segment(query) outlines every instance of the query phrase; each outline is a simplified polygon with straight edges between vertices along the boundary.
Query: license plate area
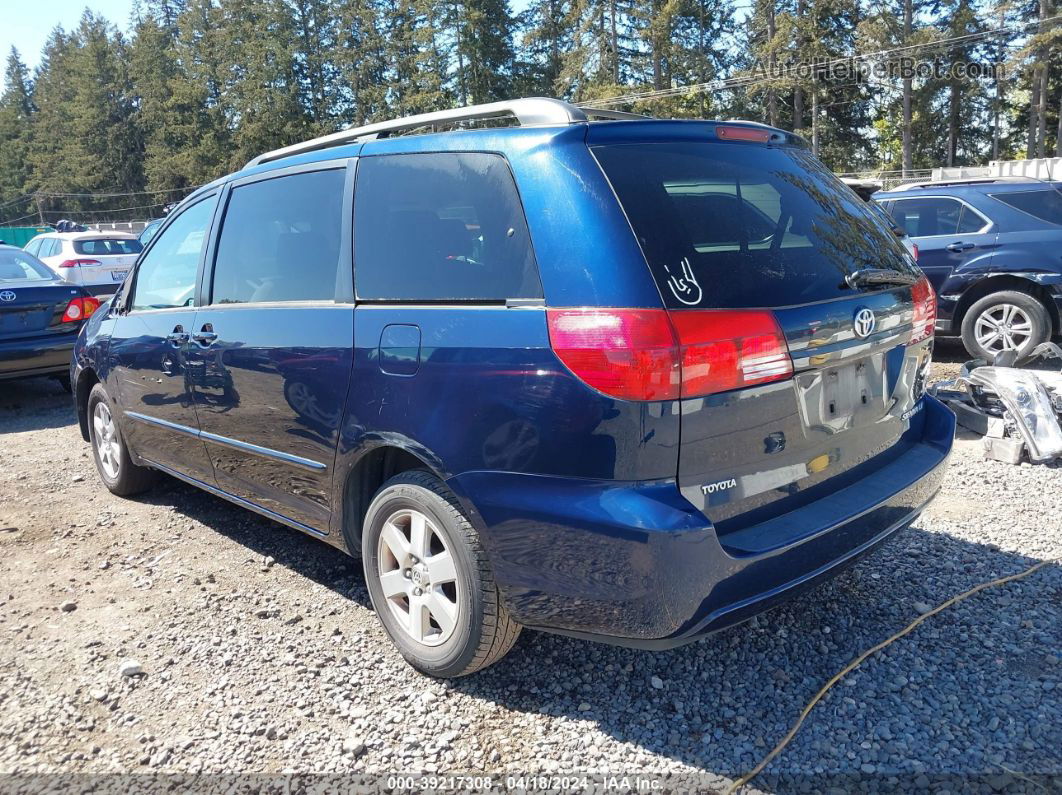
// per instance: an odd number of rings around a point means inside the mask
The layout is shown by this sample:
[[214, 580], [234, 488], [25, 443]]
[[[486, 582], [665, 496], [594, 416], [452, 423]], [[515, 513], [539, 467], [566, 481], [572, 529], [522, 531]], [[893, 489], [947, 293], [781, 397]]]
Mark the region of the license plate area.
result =
[[111, 270], [111, 277], [114, 282], [119, 282], [123, 281], [129, 271], [115, 271]]
[[802, 373], [796, 379], [805, 427], [833, 433], [876, 422], [886, 414], [886, 383], [883, 353], [879, 352], [857, 360]]

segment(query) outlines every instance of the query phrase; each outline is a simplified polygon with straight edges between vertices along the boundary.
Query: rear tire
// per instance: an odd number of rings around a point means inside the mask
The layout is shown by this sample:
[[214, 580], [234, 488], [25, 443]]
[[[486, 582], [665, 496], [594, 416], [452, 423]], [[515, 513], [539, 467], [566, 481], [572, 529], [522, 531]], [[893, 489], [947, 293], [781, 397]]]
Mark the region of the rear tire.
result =
[[97, 470], [102, 481], [109, 491], [118, 496], [130, 496], [144, 492], [153, 486], [157, 479], [157, 471], [133, 463], [120, 432], [112, 404], [102, 384], [97, 383], [91, 390], [87, 403], [87, 413], [90, 439]]
[[471, 674], [497, 662], [512, 648], [522, 629], [511, 618], [503, 605], [479, 536], [461, 510], [453, 494], [432, 473], [416, 470], [403, 472], [387, 481], [376, 493], [363, 522], [362, 555], [367, 587], [376, 613], [389, 637], [409, 664], [430, 677], [449, 678]]
[[1030, 294], [1015, 290], [1004, 290], [987, 295], [974, 303], [967, 311], [962, 320], [961, 333], [964, 346], [971, 356], [983, 359], [991, 364], [996, 354], [1006, 350], [1016, 350], [1018, 362], [1038, 345], [1049, 340], [1051, 335], [1051, 321], [1047, 310], [1039, 300]]

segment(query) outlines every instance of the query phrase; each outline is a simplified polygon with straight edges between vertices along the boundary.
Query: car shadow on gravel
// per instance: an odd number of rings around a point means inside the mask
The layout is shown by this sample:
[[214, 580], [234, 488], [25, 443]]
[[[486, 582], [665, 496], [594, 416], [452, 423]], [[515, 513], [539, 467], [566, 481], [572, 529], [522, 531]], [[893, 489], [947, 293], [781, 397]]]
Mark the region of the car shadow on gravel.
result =
[[[581, 748], [553, 742], [547, 724], [538, 724], [539, 757], [558, 774], [588, 772], [579, 760], [595, 759], [601, 772], [660, 774], [659, 762], [643, 753], [674, 759], [683, 775], [702, 775], [695, 788], [715, 788], [751, 769], [780, 739], [819, 688], [861, 652], [906, 626], [925, 610], [981, 582], [1023, 570], [1038, 560], [914, 527], [832, 581], [749, 622], [676, 650], [649, 653], [526, 630], [508, 657], [477, 675], [444, 683], [447, 689], [495, 704], [517, 724], [521, 715], [587, 726]], [[977, 595], [935, 616], [842, 680], [815, 709], [796, 738], [755, 784], [776, 791], [815, 789], [832, 776], [833, 786], [937, 787], [971, 783], [970, 776], [984, 776], [987, 788], [1062, 769], [1062, 685], [1056, 688], [1062, 644], [1062, 569], [1052, 565], [1028, 578]], [[251, 550], [371, 610], [359, 563], [335, 549], [169, 478], [163, 485], [141, 498], [198, 521]], [[597, 746], [604, 740], [594, 729], [619, 743], [623, 754], [604, 753]]]
[[76, 423], [77, 419], [70, 394], [55, 379], [48, 377], [0, 381], [0, 424], [3, 433], [20, 432], [63, 427]]

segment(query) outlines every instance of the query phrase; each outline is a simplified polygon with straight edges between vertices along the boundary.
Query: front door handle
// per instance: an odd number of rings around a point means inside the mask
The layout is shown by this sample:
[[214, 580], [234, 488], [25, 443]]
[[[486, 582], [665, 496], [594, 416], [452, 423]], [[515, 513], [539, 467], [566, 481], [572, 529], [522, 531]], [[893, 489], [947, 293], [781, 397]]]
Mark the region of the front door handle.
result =
[[193, 333], [191, 338], [197, 343], [205, 347], [210, 346], [217, 338], [211, 323], [204, 324], [199, 332]]
[[946, 246], [947, 250], [958, 253], [964, 251], [974, 248], [974, 243], [955, 242]]
[[177, 347], [178, 347], [189, 339], [189, 334], [183, 330], [183, 326], [179, 324], [174, 327], [172, 332], [166, 337], [166, 341]]

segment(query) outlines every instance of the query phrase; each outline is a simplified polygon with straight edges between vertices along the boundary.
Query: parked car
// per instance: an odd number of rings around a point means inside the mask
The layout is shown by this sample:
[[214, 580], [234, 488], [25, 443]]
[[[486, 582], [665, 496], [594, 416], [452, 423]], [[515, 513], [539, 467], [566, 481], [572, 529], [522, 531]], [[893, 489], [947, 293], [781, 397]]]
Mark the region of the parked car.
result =
[[868, 203], [868, 207], [887, 225], [908, 251], [917, 263], [919, 256], [919, 250], [907, 233], [905, 228], [899, 224], [877, 203], [873, 201], [871, 197], [883, 188], [880, 181], [876, 180], [849, 178], [842, 178], [842, 182], [850, 188], [862, 199]]
[[984, 178], [945, 182], [919, 183], [875, 194], [874, 198], [907, 231], [919, 248], [919, 264], [930, 280], [938, 296], [937, 332], [960, 336], [970, 355], [990, 361], [1002, 351], [1015, 350], [1021, 358], [1059, 331], [1062, 302], [1062, 260], [1058, 257], [1062, 241], [1062, 195], [1057, 184], [1029, 178]]
[[165, 219], [163, 218], [151, 220], [140, 233], [137, 239], [140, 243], [142, 247], [146, 246], [158, 231]]
[[77, 336], [86, 319], [99, 307], [99, 302], [82, 288], [59, 279], [34, 256], [16, 247], [0, 245], [0, 380], [42, 375], [56, 377], [69, 390], [69, 370], [71, 355]]
[[[886, 227], [791, 134], [756, 124], [657, 120], [578, 108], [552, 99], [527, 99], [417, 116], [342, 132], [259, 156], [241, 171], [198, 189], [171, 212], [107, 311], [90, 319], [72, 363], [76, 409], [105, 486], [117, 495], [136, 495], [160, 470], [362, 557], [370, 597], [385, 630], [412, 666], [437, 677], [465, 675], [501, 659], [524, 626], [646, 648], [670, 648], [739, 622], [835, 573], [914, 520], [939, 489], [954, 430], [954, 416], [924, 391], [932, 347], [935, 302], [931, 287]], [[517, 125], [403, 136], [395, 133], [505, 115]]]
[[128, 273], [143, 247], [134, 235], [120, 232], [87, 232], [52, 232], [38, 235], [26, 244], [25, 250], [36, 256], [63, 280], [83, 287], [96, 296], [112, 295]]

